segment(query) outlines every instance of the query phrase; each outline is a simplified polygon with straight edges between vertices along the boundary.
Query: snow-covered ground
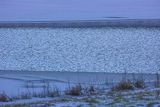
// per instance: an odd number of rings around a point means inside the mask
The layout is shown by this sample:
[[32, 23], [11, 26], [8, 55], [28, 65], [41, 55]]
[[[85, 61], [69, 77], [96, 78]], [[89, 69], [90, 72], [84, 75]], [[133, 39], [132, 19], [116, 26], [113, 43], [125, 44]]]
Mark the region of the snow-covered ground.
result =
[[8, 0], [1, 0], [0, 3], [0, 21], [54, 21], [61, 20], [59, 21], [66, 20], [92, 20], [121, 19], [160, 19], [160, 11], [159, 13], [160, 7], [160, 1], [158, 0], [93, 0], [42, 0], [12, 0], [14, 1]]
[[[4, 92], [7, 93], [8, 96], [14, 96], [19, 95], [23, 93], [29, 92], [34, 93], [34, 92], [38, 93], [43, 91], [45, 85], [46, 86], [48, 82], [48, 84], [50, 88], [56, 88], [61, 91], [63, 92], [64, 91], [68, 88], [74, 86], [78, 84], [82, 84], [84, 86], [89, 86], [94, 85], [95, 87], [99, 87], [100, 89], [105, 88], [106, 88], [110, 89], [111, 87], [112, 86], [116, 84], [124, 78], [124, 74], [108, 73], [96, 73], [92, 72], [92, 73], [83, 72], [79, 73], [73, 72], [60, 72], [40, 71], [42, 72], [36, 71], [0, 71], [0, 93]], [[156, 75], [150, 74], [126, 74], [127, 78], [133, 81], [134, 79], [139, 78], [137, 79], [142, 78], [145, 80], [146, 84], [150, 86], [153, 85], [154, 81], [156, 81]]]
[[[133, 77], [133, 74], [126, 74], [126, 80], [127, 78], [131, 80], [138, 78], [142, 79], [144, 79], [146, 83], [146, 88], [142, 89], [129, 90], [123, 91], [111, 91], [111, 87], [116, 83], [117, 83], [124, 78], [124, 74], [110, 73], [91, 73], [83, 72], [79, 73], [69, 72], [60, 72], [40, 71], [35, 71], [37, 72], [31, 71], [0, 71], [0, 95], [5, 92], [9, 98], [13, 99], [8, 101], [10, 102], [3, 102], [1, 99], [0, 103], [0, 107], [30, 107], [28, 106], [35, 107], [80, 107], [91, 107], [89, 106], [99, 107], [114, 106], [112, 107], [123, 106], [129, 107], [132, 106], [139, 106], [146, 107], [151, 106], [159, 107], [160, 103], [160, 88], [154, 88], [154, 86], [149, 84], [147, 84], [147, 82], [151, 82], [156, 80], [156, 75], [150, 74], [135, 74]], [[43, 93], [45, 84], [44, 80], [49, 82], [49, 88], [53, 88], [57, 89], [61, 92], [60, 96], [56, 96], [48, 97], [43, 96], [42, 98], [38, 96], [30, 97], [29, 98], [25, 96], [29, 94], [30, 93]], [[88, 91], [84, 89], [82, 95], [78, 96], [65, 95], [64, 91], [71, 87], [72, 87], [76, 85], [80, 83], [82, 87], [83, 88], [87, 88], [91, 86], [94, 86], [94, 91], [93, 93], [89, 93], [90, 91], [85, 93], [84, 91]], [[23, 95], [23, 97], [19, 96]]]
[[160, 66], [160, 28], [54, 28], [56, 29], [48, 28], [20, 28], [16, 29], [10, 28], [0, 28], [0, 70], [18, 70], [55, 71], [68, 71], [91, 72], [124, 72], [126, 71], [131, 73], [132, 72], [153, 73], [158, 71]]

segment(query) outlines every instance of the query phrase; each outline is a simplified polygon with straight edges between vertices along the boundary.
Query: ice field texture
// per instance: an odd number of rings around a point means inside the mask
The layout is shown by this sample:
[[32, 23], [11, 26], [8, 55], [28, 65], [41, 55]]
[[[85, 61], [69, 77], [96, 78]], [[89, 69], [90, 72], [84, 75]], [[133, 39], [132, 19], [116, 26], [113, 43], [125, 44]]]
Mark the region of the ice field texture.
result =
[[0, 70], [21, 70], [56, 71], [68, 71], [93, 72], [136, 72], [151, 73], [156, 72], [160, 67], [160, 28], [59, 28], [52, 29], [50, 28], [22, 28], [17, 29], [7, 28], [0, 28]]

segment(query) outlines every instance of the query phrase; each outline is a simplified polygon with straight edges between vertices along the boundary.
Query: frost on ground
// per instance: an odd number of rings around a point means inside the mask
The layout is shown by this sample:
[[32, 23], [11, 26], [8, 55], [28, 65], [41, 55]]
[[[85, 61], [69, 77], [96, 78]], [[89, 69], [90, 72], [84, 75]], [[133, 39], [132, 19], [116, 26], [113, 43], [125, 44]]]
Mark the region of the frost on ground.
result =
[[[51, 86], [51, 88], [57, 88], [63, 91], [70, 86], [72, 87], [73, 86], [79, 84], [83, 84], [84, 86], [93, 85], [97, 87], [100, 87], [111, 88], [109, 87], [117, 83], [123, 79], [124, 75], [123, 73], [121, 74], [114, 73], [90, 72], [91, 73], [85, 72], [78, 72], [80, 73], [72, 72], [56, 72], [44, 71], [46, 72], [40, 71], [0, 71], [0, 86], [4, 86], [2, 87], [0, 87], [0, 91], [2, 92], [5, 91], [9, 96], [13, 96], [27, 91], [34, 92], [41, 92], [43, 88], [47, 86]], [[136, 79], [143, 78], [147, 85], [154, 85], [154, 83], [156, 80], [156, 75], [154, 74], [126, 74], [126, 79], [133, 81]], [[5, 85], [8, 84], [9, 82], [9, 85]]]
[[46, 29], [37, 28], [37, 29], [24, 28], [14, 29], [6, 29], [0, 28], [0, 59], [3, 61], [0, 61], [0, 68], [4, 70], [26, 70], [49, 71], [64, 71], [95, 72], [126, 72], [124, 71], [133, 72], [137, 72], [150, 73], [157, 72], [159, 64], [160, 54], [160, 28], [72, 28], [50, 29], [46, 28]]
[[[126, 89], [126, 85], [120, 86], [123, 88], [116, 88], [120, 90], [114, 90], [116, 89], [112, 87], [117, 87], [118, 82], [112, 83], [113, 77], [117, 81], [119, 81], [123, 78], [115, 78], [116, 76], [121, 77], [125, 76], [117, 73], [113, 74], [106, 74], [112, 78], [105, 79], [104, 73], [84, 73], [79, 73], [80, 80], [76, 80], [74, 76], [78, 73], [64, 72], [45, 72], [17, 71], [1, 71], [0, 74], [0, 107], [107, 107], [131, 107], [131, 106], [135, 107], [139, 106], [144, 107], [160, 107], [160, 87], [159, 89], [160, 82], [156, 81], [156, 75], [152, 74], [139, 74], [135, 74], [135, 78], [131, 78], [131, 75], [127, 74], [125, 75], [134, 83], [128, 84], [134, 86], [129, 89], [127, 85], [127, 91]], [[90, 80], [94, 79], [95, 74], [98, 78], [98, 74], [99, 74], [102, 79], [100, 83], [98, 81], [94, 81], [90, 82]], [[133, 81], [138, 79], [138, 77], [145, 79], [143, 85], [143, 81], [138, 83]], [[74, 81], [67, 81], [67, 73], [70, 79]], [[152, 80], [150, 85], [148, 82], [148, 79]], [[157, 88], [154, 86], [157, 82], [159, 85], [156, 85]], [[59, 80], [56, 80], [55, 77], [58, 77]], [[88, 75], [92, 76], [90, 79]], [[45, 76], [46, 74], [51, 76]], [[121, 90], [121, 89], [125, 89], [126, 90]], [[42, 72], [43, 76], [41, 74]], [[85, 79], [85, 84], [84, 82]]]
[[110, 91], [102, 92], [97, 94], [89, 95], [73, 96], [66, 96], [66, 95], [59, 97], [48, 98], [44, 99], [36, 98], [29, 100], [23, 100], [10, 102], [6, 102], [0, 103], [0, 106], [5, 107], [132, 107], [159, 107], [160, 105], [160, 89], [156, 89], [151, 91], [150, 89], [144, 89], [146, 90], [132, 91], [125, 91], [127, 92], [120, 91], [114, 92]]

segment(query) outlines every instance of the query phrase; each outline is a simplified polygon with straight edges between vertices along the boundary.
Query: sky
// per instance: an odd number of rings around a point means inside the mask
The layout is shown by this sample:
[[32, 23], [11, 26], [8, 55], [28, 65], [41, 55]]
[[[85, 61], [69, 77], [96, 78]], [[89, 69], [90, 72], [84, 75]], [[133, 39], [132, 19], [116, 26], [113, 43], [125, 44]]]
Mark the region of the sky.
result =
[[132, 19], [159, 19], [160, 17], [160, 1], [158, 0], [0, 0], [0, 21], [41, 21], [70, 20], [99, 20], [123, 18]]

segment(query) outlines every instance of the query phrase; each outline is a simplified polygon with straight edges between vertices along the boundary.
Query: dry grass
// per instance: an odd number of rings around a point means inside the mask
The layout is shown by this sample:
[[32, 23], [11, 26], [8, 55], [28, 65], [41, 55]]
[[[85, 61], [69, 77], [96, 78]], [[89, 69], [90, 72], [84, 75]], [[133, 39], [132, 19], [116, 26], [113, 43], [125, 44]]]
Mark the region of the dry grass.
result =
[[134, 86], [137, 88], [145, 88], [145, 81], [142, 79], [138, 79], [134, 82]]
[[111, 89], [114, 91], [126, 90], [130, 90], [134, 89], [134, 86], [130, 80], [125, 80], [127, 81], [124, 80], [120, 82], [119, 83]]
[[5, 102], [9, 101], [9, 97], [3, 92], [4, 93], [0, 94], [0, 102]]
[[80, 84], [78, 85], [77, 85], [71, 88], [66, 90], [65, 93], [67, 95], [77, 96], [81, 95], [82, 88]]

